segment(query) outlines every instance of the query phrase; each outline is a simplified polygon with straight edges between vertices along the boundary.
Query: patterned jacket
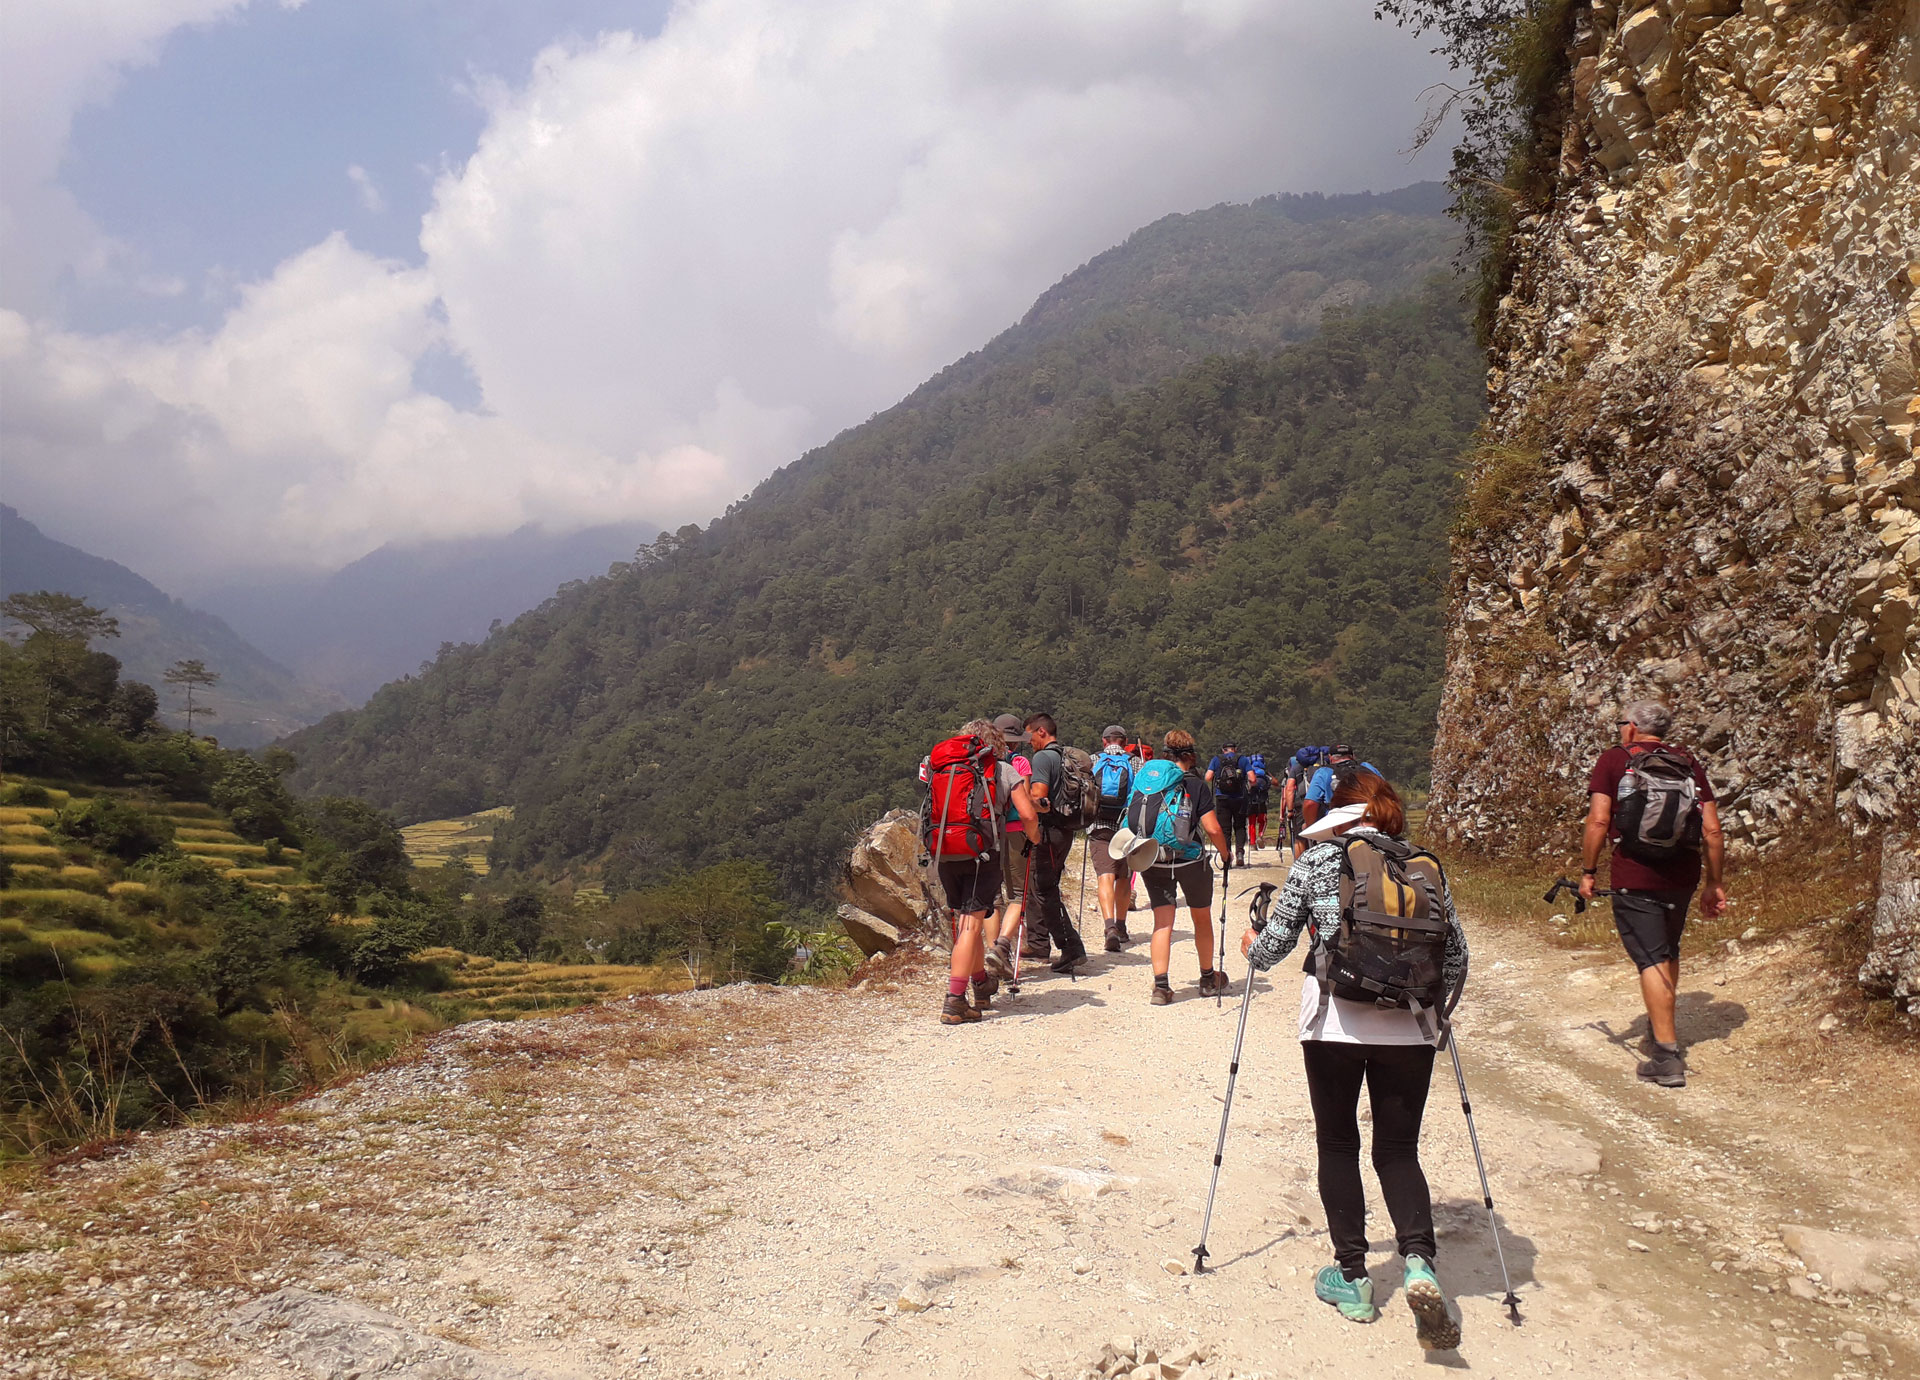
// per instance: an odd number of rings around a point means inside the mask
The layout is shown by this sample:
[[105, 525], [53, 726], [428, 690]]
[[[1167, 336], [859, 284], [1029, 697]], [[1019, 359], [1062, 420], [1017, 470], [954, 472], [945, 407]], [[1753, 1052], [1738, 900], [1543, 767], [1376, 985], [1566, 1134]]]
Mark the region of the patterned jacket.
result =
[[[1326, 841], [1311, 846], [1293, 865], [1270, 910], [1267, 925], [1248, 953], [1253, 968], [1264, 971], [1291, 953], [1311, 921], [1316, 940], [1329, 940], [1338, 929], [1341, 917], [1340, 886], [1341, 843]], [[1453, 991], [1465, 970], [1469, 951], [1450, 893], [1443, 883], [1442, 898], [1448, 930], [1443, 967], [1448, 990]], [[1348, 834], [1378, 833], [1363, 825]]]

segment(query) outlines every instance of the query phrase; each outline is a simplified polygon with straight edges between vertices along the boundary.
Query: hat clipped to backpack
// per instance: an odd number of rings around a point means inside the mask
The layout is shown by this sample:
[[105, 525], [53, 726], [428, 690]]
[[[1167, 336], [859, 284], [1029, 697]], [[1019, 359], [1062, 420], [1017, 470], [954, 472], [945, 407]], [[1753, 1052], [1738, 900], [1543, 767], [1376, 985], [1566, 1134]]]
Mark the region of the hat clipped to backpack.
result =
[[1157, 861], [1160, 845], [1152, 837], [1135, 835], [1130, 829], [1123, 826], [1118, 829], [1108, 845], [1110, 857], [1117, 861], [1124, 861], [1131, 871], [1139, 871]]
[[1329, 839], [1340, 830], [1363, 819], [1368, 808], [1365, 803], [1356, 803], [1334, 808], [1300, 830], [1299, 838], [1318, 841]]

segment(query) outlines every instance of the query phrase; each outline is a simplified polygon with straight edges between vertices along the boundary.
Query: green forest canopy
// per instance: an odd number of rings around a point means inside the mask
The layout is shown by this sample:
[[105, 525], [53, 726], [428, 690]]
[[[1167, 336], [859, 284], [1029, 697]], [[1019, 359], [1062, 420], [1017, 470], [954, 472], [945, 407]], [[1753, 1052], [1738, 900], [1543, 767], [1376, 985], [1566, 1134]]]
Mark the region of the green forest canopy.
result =
[[833, 877], [852, 833], [887, 807], [911, 802], [911, 765], [936, 735], [979, 710], [1049, 707], [1071, 740], [1088, 741], [1108, 719], [1273, 747], [1346, 735], [1394, 777], [1424, 776], [1442, 661], [1444, 566], [1457, 458], [1481, 415], [1482, 366], [1451, 288], [1443, 284], [1386, 306], [1328, 313], [1318, 337], [1273, 353], [1210, 357], [1118, 400], [1091, 399], [1076, 425], [965, 474], [958, 440], [927, 436], [928, 410], [903, 406], [783, 474], [706, 531], [685, 527], [606, 579], [572, 587], [480, 645], [451, 648], [421, 677], [384, 688], [367, 707], [296, 735], [303, 788], [362, 795], [418, 819], [512, 801], [517, 815], [494, 845], [504, 865], [555, 871], [596, 864], [614, 889], [729, 857], [767, 860], [793, 895], [818, 894]]

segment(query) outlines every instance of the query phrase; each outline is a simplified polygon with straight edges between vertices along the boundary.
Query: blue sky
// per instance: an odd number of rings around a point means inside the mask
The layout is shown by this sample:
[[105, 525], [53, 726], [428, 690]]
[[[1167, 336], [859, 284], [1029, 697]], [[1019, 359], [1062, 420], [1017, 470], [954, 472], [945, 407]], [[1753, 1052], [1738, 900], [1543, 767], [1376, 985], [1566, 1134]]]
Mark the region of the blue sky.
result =
[[[469, 156], [487, 117], [479, 94], [488, 87], [521, 82], [537, 51], [555, 42], [579, 42], [610, 28], [656, 33], [668, 4], [586, 0], [310, 0], [296, 8], [256, 3], [234, 18], [176, 30], [166, 39], [157, 62], [126, 74], [111, 101], [79, 111], [59, 177], [104, 231], [137, 247], [151, 275], [183, 278], [190, 289], [172, 300], [114, 290], [76, 291], [69, 300], [69, 323], [91, 329], [213, 323], [228, 303], [233, 285], [271, 273], [276, 264], [340, 227], [368, 252], [419, 263], [419, 228], [438, 175]], [[351, 167], [363, 168], [379, 206], [348, 175]]]
[[8, 7], [0, 79], [0, 493], [40, 524], [186, 593], [258, 570], [336, 568], [385, 543], [636, 520], [670, 527], [714, 517], [776, 467], [879, 409], [1010, 323], [1052, 282], [1160, 215], [1282, 191], [1385, 189], [1446, 172], [1445, 148], [1404, 156], [1425, 89], [1446, 74], [1423, 39], [1375, 22], [1361, 0], [685, 0], [676, 4], [489, 0], [51, 0]]

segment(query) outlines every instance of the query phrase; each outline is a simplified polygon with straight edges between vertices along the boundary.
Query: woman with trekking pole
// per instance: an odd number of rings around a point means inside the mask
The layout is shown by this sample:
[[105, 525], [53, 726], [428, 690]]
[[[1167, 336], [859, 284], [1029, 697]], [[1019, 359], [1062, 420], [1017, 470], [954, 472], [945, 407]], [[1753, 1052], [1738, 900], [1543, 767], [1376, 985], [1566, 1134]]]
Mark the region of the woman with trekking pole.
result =
[[1367, 1323], [1379, 1316], [1367, 1267], [1366, 1209], [1360, 1166], [1359, 1095], [1364, 1082], [1372, 1111], [1372, 1157], [1404, 1261], [1404, 1288], [1422, 1346], [1440, 1351], [1458, 1346], [1461, 1335], [1433, 1270], [1437, 1253], [1430, 1190], [1417, 1154], [1422, 1118], [1451, 994], [1463, 983], [1468, 949], [1438, 860], [1400, 840], [1406, 824], [1401, 800], [1384, 778], [1364, 771], [1338, 787], [1330, 811], [1301, 831], [1309, 846], [1290, 870], [1261, 933], [1248, 929], [1240, 947], [1256, 971], [1282, 960], [1311, 927], [1300, 1009], [1300, 1039], [1316, 1131], [1318, 1183], [1336, 1263], [1319, 1271], [1314, 1293], [1350, 1319]]

